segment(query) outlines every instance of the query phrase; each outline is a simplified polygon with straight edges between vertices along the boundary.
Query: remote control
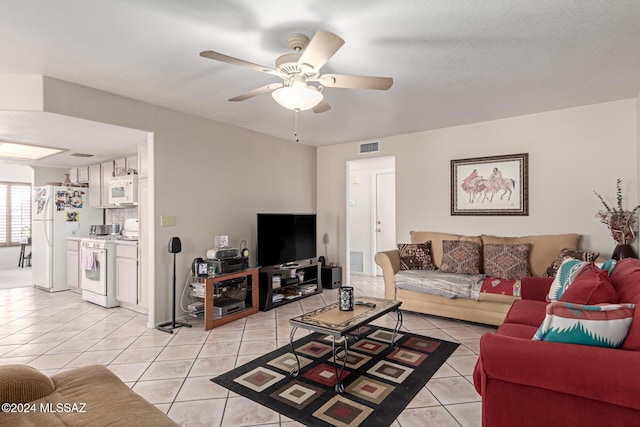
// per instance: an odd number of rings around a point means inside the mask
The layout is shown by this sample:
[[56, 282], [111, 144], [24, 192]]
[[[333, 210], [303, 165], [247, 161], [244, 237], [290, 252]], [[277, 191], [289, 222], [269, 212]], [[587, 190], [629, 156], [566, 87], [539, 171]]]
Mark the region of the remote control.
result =
[[355, 301], [355, 305], [363, 305], [373, 308], [377, 307], [376, 306], [376, 304], [371, 302], [359, 301]]

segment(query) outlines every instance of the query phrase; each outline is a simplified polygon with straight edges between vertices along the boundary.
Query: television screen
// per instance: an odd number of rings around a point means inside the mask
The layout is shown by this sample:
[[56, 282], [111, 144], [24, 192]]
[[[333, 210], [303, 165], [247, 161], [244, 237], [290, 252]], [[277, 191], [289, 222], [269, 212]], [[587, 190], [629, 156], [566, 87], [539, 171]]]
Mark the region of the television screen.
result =
[[257, 216], [257, 241], [256, 260], [258, 266], [267, 266], [283, 264], [316, 257], [316, 214], [282, 214], [260, 213]]

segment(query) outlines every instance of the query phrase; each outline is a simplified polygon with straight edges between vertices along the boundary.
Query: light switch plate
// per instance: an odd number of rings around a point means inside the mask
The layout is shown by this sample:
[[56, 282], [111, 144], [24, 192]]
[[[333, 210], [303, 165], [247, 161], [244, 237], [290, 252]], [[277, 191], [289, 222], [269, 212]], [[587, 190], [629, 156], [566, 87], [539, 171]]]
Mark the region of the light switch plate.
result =
[[176, 216], [161, 216], [161, 227], [167, 227], [176, 226]]

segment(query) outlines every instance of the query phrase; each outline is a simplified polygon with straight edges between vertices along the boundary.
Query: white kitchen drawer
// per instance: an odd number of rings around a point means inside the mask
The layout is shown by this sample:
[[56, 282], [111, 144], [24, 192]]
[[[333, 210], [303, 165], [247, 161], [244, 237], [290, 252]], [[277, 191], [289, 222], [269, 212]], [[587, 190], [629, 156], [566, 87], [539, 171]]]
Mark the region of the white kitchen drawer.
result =
[[137, 256], [138, 250], [137, 246], [124, 245], [120, 244], [116, 244], [115, 246], [116, 250], [116, 257], [123, 257], [128, 258], [137, 259]]
[[79, 251], [79, 245], [80, 241], [78, 240], [73, 240], [69, 239], [68, 241], [67, 239], [67, 250], [72, 251]]

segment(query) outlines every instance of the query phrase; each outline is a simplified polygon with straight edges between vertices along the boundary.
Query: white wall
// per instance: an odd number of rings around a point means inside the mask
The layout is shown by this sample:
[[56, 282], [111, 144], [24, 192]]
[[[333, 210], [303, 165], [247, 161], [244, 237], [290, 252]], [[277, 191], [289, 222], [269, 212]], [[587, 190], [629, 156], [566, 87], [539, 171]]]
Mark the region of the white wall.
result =
[[[582, 246], [610, 256], [614, 245], [607, 228], [595, 218], [595, 212], [601, 208], [593, 190], [615, 200], [615, 179], [623, 179], [625, 205], [632, 207], [637, 203], [638, 172], [637, 99], [631, 99], [417, 133], [381, 138], [381, 156], [396, 155], [397, 239], [406, 241], [410, 230], [433, 230], [466, 234], [525, 235], [575, 232], [583, 235]], [[450, 160], [455, 159], [510, 154], [529, 153], [529, 216], [511, 217], [450, 216]], [[318, 232], [333, 231], [342, 245], [331, 249], [345, 265], [345, 237], [346, 183], [345, 162], [357, 158], [357, 142], [318, 148], [318, 171], [322, 171], [322, 179], [318, 178]]]
[[[182, 240], [182, 252], [177, 255], [177, 286], [180, 294], [193, 258], [206, 256], [206, 250], [214, 246], [214, 235], [228, 234], [232, 245], [238, 245], [242, 239], [247, 240], [250, 248], [255, 248], [255, 220], [257, 212], [316, 212], [316, 152], [315, 148], [227, 125], [55, 79], [45, 78], [45, 111], [80, 118], [153, 132], [152, 175], [154, 193], [150, 197], [150, 209], [155, 215], [155, 247], [151, 249], [155, 256], [154, 309], [149, 311], [156, 324], [170, 319], [171, 309], [172, 256], [168, 253], [167, 246], [170, 237], [177, 236]], [[176, 215], [177, 223], [175, 227], [160, 228], [160, 216]]]

